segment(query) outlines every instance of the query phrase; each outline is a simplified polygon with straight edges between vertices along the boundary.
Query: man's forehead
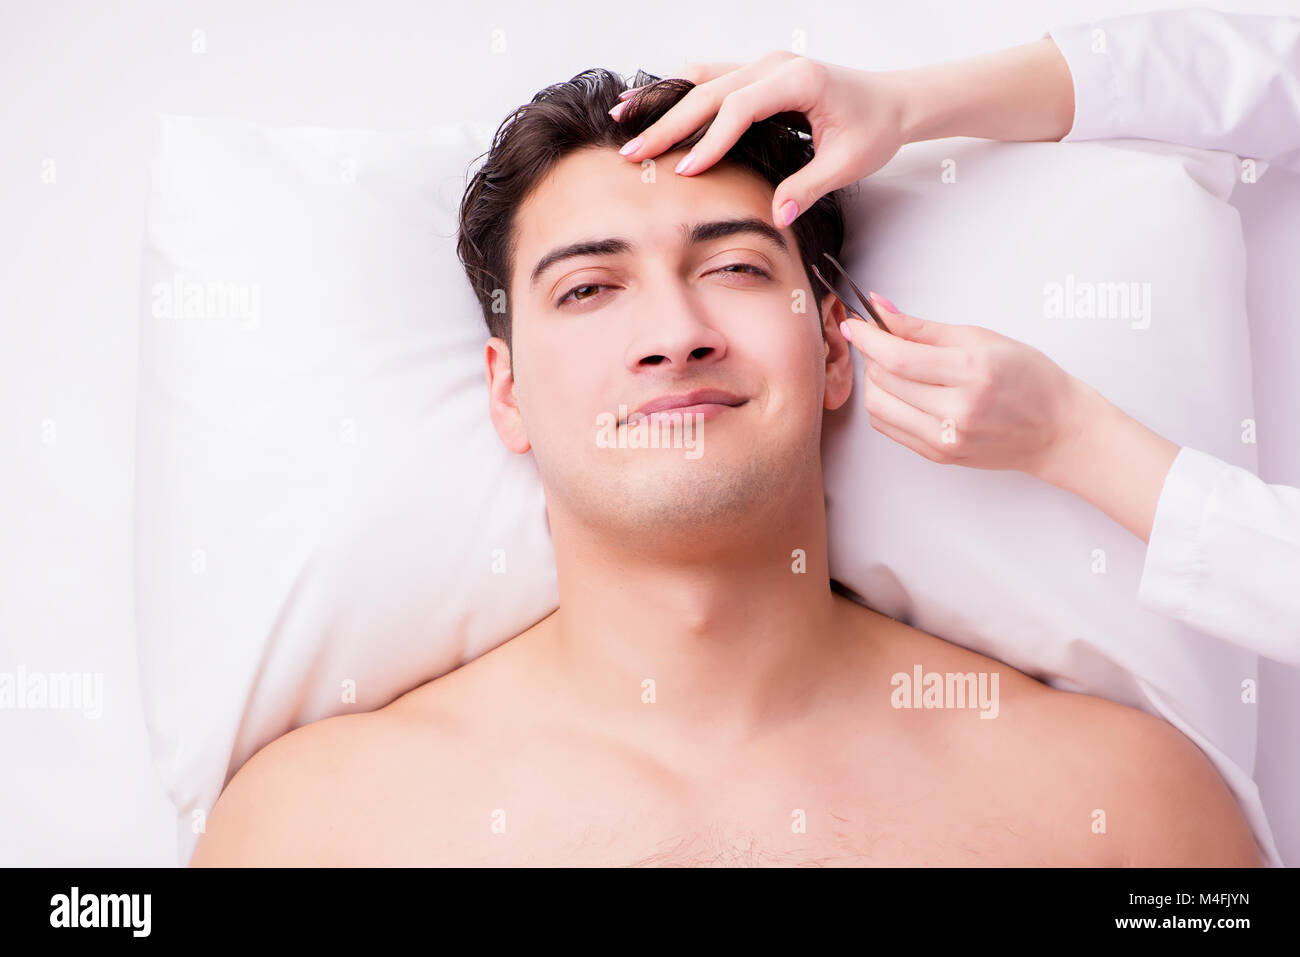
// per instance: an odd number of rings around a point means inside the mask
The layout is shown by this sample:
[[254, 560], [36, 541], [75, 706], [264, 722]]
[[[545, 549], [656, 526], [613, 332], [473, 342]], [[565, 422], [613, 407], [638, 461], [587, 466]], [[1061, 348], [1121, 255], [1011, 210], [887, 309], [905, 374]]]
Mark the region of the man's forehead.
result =
[[[515, 278], [528, 286], [536, 265], [547, 254], [565, 245], [610, 236], [627, 237], [634, 245], [671, 247], [689, 241], [692, 225], [749, 219], [769, 224], [772, 187], [755, 172], [726, 160], [693, 177], [678, 176], [672, 169], [683, 149], [659, 155], [656, 167], [647, 172], [646, 167], [628, 161], [612, 149], [588, 149], [571, 153], [556, 164], [520, 207], [514, 223], [518, 239]], [[781, 238], [776, 243], [791, 248]], [[778, 236], [787, 230], [773, 230]]]
[[655, 156], [653, 168], [630, 162], [611, 148], [589, 148], [573, 152], [557, 162], [521, 205], [518, 215], [521, 240], [554, 243], [558, 230], [614, 232], [626, 232], [612, 227], [629, 224], [620, 211], [636, 212], [647, 242], [679, 240], [677, 230], [682, 222], [756, 216], [770, 219], [771, 186], [755, 173], [725, 159], [695, 177], [678, 176], [673, 169], [685, 148]]

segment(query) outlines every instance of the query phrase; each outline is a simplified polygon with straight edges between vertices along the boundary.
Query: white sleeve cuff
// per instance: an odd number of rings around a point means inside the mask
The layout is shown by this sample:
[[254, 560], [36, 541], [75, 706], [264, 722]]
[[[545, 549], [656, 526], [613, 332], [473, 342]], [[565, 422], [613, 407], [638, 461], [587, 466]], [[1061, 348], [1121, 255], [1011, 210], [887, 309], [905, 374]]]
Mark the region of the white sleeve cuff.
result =
[[1093, 51], [1094, 35], [1101, 28], [1092, 22], [1053, 27], [1048, 32], [1067, 63], [1073, 84], [1075, 110], [1073, 125], [1061, 142], [1109, 138], [1115, 135], [1121, 94], [1113, 57]]
[[1204, 584], [1208, 566], [1201, 537], [1206, 527], [1205, 512], [1214, 489], [1231, 466], [1215, 458], [1188, 447], [1182, 447], [1169, 470], [1158, 501], [1145, 559], [1139, 590], [1139, 602], [1151, 610], [1175, 620], [1184, 620], [1188, 617], [1190, 600]]
[[1150, 610], [1277, 661], [1300, 665], [1300, 488], [1267, 484], [1251, 472], [1185, 446], [1170, 468], [1157, 505], [1138, 594], [1139, 603]]

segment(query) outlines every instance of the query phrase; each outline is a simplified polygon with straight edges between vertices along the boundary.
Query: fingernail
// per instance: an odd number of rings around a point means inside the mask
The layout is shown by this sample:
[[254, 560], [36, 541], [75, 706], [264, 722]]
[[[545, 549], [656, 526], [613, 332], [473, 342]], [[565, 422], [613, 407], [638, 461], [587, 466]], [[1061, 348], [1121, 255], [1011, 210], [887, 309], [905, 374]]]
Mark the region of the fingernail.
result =
[[675, 169], [676, 173], [681, 174], [691, 167], [695, 158], [694, 152], [690, 151], [678, 164]]
[[888, 299], [871, 290], [869, 297], [872, 301], [886, 309], [890, 312], [896, 314], [901, 314], [901, 311]]
[[630, 97], [639, 90], [644, 89], [644, 84], [643, 86], [635, 87], [624, 91], [619, 94], [619, 100], [625, 100]]
[[620, 154], [626, 156], [636, 151], [642, 144], [642, 137], [638, 137], [625, 144], [620, 150]]
[[799, 212], [798, 204], [792, 200], [787, 200], [780, 208], [782, 222], [781, 226], [788, 226], [797, 216]]
[[847, 321], [841, 321], [839, 327], [842, 334], [846, 340], [851, 341], [851, 335], [850, 328]]
[[626, 102], [621, 102], [609, 110], [610, 115], [615, 118], [619, 116], [626, 106]]

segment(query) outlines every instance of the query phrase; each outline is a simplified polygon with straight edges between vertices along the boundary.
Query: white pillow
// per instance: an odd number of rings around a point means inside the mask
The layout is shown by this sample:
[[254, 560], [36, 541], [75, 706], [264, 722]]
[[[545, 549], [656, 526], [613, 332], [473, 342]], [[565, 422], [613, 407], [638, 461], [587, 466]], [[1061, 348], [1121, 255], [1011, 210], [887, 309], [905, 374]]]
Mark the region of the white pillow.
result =
[[[143, 281], [137, 468], [137, 608], [144, 703], [157, 769], [177, 808], [180, 861], [190, 859], [203, 818], [230, 777], [261, 747], [295, 727], [335, 714], [372, 710], [517, 634], [555, 609], [559, 596], [542, 492], [532, 458], [507, 452], [487, 417], [483, 319], [455, 254], [456, 213], [467, 171], [493, 130], [448, 126], [416, 134], [263, 127], [234, 120], [163, 117], [155, 163]], [[1236, 178], [1233, 157], [1151, 144], [999, 144], [951, 140], [908, 147], [853, 198], [844, 263], [854, 277], [924, 318], [985, 325], [1035, 345], [1165, 436], [1251, 468], [1254, 450], [1237, 441], [1239, 421], [1252, 416], [1239, 223], [1225, 200]], [[1135, 604], [1144, 546], [1109, 520], [1072, 497], [1020, 475], [936, 466], [869, 429], [858, 390], [848, 406], [828, 418], [824, 443], [832, 576], [880, 610], [1064, 687], [1105, 696], [1169, 718], [1205, 749], [1233, 787], [1267, 851], [1273, 843], [1252, 781], [1256, 711], [1240, 703], [1239, 682], [1255, 675], [1256, 657], [1153, 616]], [[1135, 331], [1119, 320], [1043, 319], [1044, 283], [1075, 280], [1151, 282], [1151, 328]], [[1105, 550], [1106, 574], [1092, 574], [1094, 549]]]

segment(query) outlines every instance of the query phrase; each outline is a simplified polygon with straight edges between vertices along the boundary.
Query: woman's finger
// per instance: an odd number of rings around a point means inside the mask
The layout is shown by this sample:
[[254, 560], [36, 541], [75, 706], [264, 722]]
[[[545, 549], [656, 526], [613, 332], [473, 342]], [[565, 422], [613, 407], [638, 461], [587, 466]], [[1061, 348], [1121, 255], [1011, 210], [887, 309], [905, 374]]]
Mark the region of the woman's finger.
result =
[[744, 63], [716, 61], [718, 62], [694, 62], [686, 64], [680, 70], [669, 75], [671, 77], [687, 79], [697, 86], [742, 68]]
[[865, 364], [864, 373], [873, 383], [912, 406], [941, 420], [955, 416], [953, 405], [955, 399], [953, 387], [937, 385], [906, 379], [890, 371], [868, 357]]
[[[769, 74], [731, 91], [722, 98], [715, 118], [702, 138], [690, 151], [691, 165], [682, 174], [692, 175], [705, 171], [722, 158], [753, 124], [784, 112], [800, 112], [814, 109], [821, 91], [817, 78], [824, 75], [814, 61], [801, 58], [783, 64]], [[815, 157], [809, 166], [818, 162]]]
[[957, 346], [942, 346], [916, 342], [892, 335], [861, 319], [848, 318], [851, 341], [863, 353], [889, 371], [904, 379], [944, 386], [961, 385], [969, 379], [969, 361], [967, 349]]
[[[689, 63], [664, 77], [664, 79], [677, 78], [688, 80], [696, 85], [702, 84], [725, 74], [741, 68], [744, 64], [736, 62], [720, 62]], [[651, 84], [645, 84], [619, 93], [619, 100], [624, 101], [640, 90]]]
[[[781, 182], [774, 191], [773, 208], [779, 212], [789, 201], [794, 203], [796, 216], [808, 210], [822, 197], [861, 178], [856, 171], [862, 155], [860, 147], [851, 142], [841, 133], [831, 131], [823, 135], [812, 160]], [[776, 215], [774, 220], [778, 226], [788, 225], [783, 217]]]
[[672, 107], [631, 142], [639, 142], [636, 148], [624, 154], [628, 159], [639, 162], [647, 158], [657, 156], [673, 145], [694, 133], [714, 119], [727, 95], [771, 71], [778, 64], [798, 56], [787, 51], [776, 51], [759, 60], [709, 79], [690, 90]]
[[915, 407], [869, 380], [864, 380], [864, 406], [873, 419], [879, 418], [890, 425], [936, 447], [940, 445], [943, 432], [943, 423], [933, 415]]
[[911, 433], [897, 427], [878, 417], [871, 417], [871, 427], [883, 435], [936, 463], [946, 464], [946, 460], [936, 453], [935, 449], [929, 444]]

